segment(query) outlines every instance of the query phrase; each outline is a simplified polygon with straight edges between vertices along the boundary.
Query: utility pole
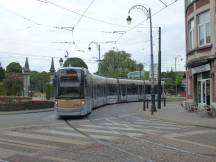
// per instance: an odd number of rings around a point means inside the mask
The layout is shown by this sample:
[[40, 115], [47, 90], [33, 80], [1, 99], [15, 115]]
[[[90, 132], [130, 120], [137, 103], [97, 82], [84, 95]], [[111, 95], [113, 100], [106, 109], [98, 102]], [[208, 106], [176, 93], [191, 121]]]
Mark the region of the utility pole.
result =
[[158, 109], [161, 109], [161, 27], [159, 27], [159, 43], [158, 58], [158, 91], [157, 95], [158, 103]]
[[175, 87], [176, 91], [175, 89], [176, 93], [176, 97], [178, 95], [178, 91], [177, 82], [177, 70], [176, 66], [177, 60], [179, 57], [182, 62], [182, 58], [181, 55], [177, 55], [176, 57], [175, 55]]
[[151, 54], [151, 113], [153, 116], [154, 112], [158, 111], [156, 110], [155, 101], [155, 95], [154, 80], [154, 67], [153, 52], [153, 44], [152, 29], [152, 19], [151, 14], [151, 10], [149, 7], [149, 12], [150, 28], [150, 44], [151, 52], [150, 50]]
[[101, 54], [100, 43], [98, 43], [98, 47], [99, 55], [99, 59], [98, 72], [100, 75], [100, 71], [101, 61]]

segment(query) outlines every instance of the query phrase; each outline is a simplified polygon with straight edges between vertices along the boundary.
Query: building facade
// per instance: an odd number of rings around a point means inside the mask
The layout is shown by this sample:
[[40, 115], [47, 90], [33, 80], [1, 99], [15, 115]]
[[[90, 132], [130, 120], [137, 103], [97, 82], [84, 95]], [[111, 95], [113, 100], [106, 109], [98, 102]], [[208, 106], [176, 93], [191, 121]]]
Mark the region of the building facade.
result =
[[186, 59], [187, 57], [186, 66], [187, 94], [186, 92], [187, 101], [195, 103], [200, 108], [208, 107], [212, 109], [216, 109], [216, 0], [185, 0], [185, 15], [186, 37]]

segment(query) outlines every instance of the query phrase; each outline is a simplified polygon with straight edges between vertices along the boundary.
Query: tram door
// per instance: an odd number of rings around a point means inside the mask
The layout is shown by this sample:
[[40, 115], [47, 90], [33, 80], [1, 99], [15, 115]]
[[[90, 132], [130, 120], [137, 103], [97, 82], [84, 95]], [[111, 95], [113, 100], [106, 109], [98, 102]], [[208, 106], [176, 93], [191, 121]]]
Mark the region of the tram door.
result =
[[201, 79], [203, 80], [199, 80], [198, 83], [197, 87], [198, 93], [197, 91], [198, 97], [198, 103], [200, 106], [209, 105], [210, 105], [210, 79]]

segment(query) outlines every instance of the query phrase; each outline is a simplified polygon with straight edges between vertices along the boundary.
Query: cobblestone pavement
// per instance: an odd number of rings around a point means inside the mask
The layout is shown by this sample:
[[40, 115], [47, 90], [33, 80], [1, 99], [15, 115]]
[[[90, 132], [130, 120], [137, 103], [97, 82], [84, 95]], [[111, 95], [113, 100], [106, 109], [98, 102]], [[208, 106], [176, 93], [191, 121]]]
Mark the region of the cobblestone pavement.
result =
[[121, 104], [108, 106], [98, 109], [89, 116], [85, 118], [75, 119], [65, 119], [61, 121], [55, 119], [53, 113], [46, 117], [53, 120], [47, 123], [36, 125], [21, 126], [6, 128], [0, 130], [0, 159], [5, 161], [16, 162], [83, 162], [156, 162], [212, 162], [216, 161], [216, 130], [214, 129], [192, 126], [182, 125], [171, 122], [167, 122], [156, 119], [149, 119], [145, 118], [143, 113], [139, 107], [140, 103], [131, 103], [127, 104]]

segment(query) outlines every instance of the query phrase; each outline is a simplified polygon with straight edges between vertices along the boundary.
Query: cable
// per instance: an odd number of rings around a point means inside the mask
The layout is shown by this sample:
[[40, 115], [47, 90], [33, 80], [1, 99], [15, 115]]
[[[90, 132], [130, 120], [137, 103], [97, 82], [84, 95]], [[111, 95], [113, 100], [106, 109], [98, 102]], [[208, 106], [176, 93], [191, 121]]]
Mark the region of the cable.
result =
[[159, 0], [166, 8], [167, 6], [167, 4], [161, 0]]
[[[132, 27], [117, 39], [116, 42], [119, 42], [122, 37], [126, 34], [134, 29], [138, 26], [142, 24], [144, 22], [148, 20], [148, 18], [146, 18], [146, 19]], [[175, 1], [169, 4], [165, 7], [162, 8], [153, 14], [152, 13], [152, 17], [156, 15], [168, 7], [169, 7], [175, 3], [179, 1], [180, 0], [175, 0]]]
[[76, 27], [82, 19], [83, 17], [83, 15], [84, 17], [86, 13], [91, 6], [94, 2], [96, 0], [92, 0], [88, 6], [79, 19], [74, 26], [75, 29]]
[[47, 3], [52, 5], [58, 8], [60, 8], [64, 10], [68, 11], [77, 15], [82, 16], [90, 20], [95, 21], [100, 23], [104, 23], [104, 24], [116, 26], [120, 27], [129, 28], [128, 26], [124, 25], [117, 24], [106, 21], [92, 17], [84, 15], [81, 14], [77, 12], [67, 8], [59, 4], [55, 3], [51, 1], [45, 0], [46, 1], [39, 0], [35, 0], [43, 3]]

